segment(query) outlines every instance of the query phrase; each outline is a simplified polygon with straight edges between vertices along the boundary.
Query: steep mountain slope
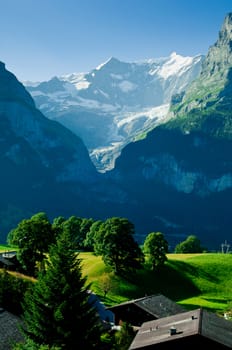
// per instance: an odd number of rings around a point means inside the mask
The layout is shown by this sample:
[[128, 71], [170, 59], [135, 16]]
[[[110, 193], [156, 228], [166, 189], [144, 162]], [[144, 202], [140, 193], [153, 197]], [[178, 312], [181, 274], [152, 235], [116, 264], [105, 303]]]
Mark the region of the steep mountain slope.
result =
[[[165, 233], [171, 247], [190, 234], [196, 234], [205, 246], [211, 249], [220, 249], [220, 245], [225, 239], [230, 243], [232, 220], [231, 212], [232, 176], [232, 158], [231, 119], [232, 101], [231, 50], [232, 14], [226, 17], [217, 42], [209, 50], [199, 78], [188, 85], [189, 80], [182, 81], [182, 68], [187, 75], [199, 68], [201, 58], [180, 64], [181, 59], [175, 55], [163, 60], [137, 64], [125, 64], [113, 59], [87, 75], [58, 78], [31, 89], [39, 104], [55, 119], [56, 115], [67, 118], [67, 124], [75, 120], [77, 133], [80, 125], [86, 118], [91, 126], [97, 125], [99, 130], [94, 129], [82, 131], [92, 136], [95, 132], [99, 140], [92, 140], [107, 148], [112, 140], [112, 135], [116, 135], [114, 141], [126, 143], [131, 137], [140, 136], [139, 130], [145, 131], [139, 141], [128, 144], [123, 150], [114, 169], [103, 174], [98, 174], [90, 159], [86, 148], [80, 138], [60, 124], [45, 117], [37, 110], [31, 97], [14, 76], [6, 70], [4, 64], [0, 64], [0, 164], [1, 168], [0, 179], [0, 234], [9, 224], [9, 217], [11, 228], [22, 218], [39, 211], [46, 211], [49, 216], [74, 215], [104, 219], [111, 216], [125, 216], [135, 224], [137, 238], [141, 243], [148, 232], [160, 230]], [[140, 88], [144, 89], [148, 83], [148, 92], [139, 98], [136, 94]], [[171, 112], [167, 116], [168, 99], [172, 99]], [[146, 134], [157, 122], [162, 124]], [[115, 147], [111, 145], [112, 157], [115, 157]], [[166, 104], [160, 106], [161, 96]], [[113, 100], [109, 103], [107, 93]], [[95, 96], [101, 96], [100, 102]], [[72, 119], [69, 113], [73, 109]], [[134, 104], [134, 97], [139, 107]], [[179, 85], [175, 88], [178, 79]]]
[[92, 159], [99, 170], [108, 170], [114, 166], [114, 162], [123, 147], [137, 136], [142, 131], [146, 132], [167, 119], [166, 118], [172, 94], [181, 93], [188, 85], [199, 74], [203, 57], [199, 55], [195, 57], [183, 57], [174, 53], [169, 57], [133, 63], [128, 63], [112, 58], [87, 74], [73, 74], [61, 77], [56, 77], [47, 82], [43, 82], [35, 86], [26, 86], [35, 100], [37, 107], [49, 118], [57, 120], [82, 138], [88, 149]]
[[13, 74], [7, 71], [4, 64], [0, 63], [0, 161], [0, 190], [1, 196], [0, 209], [1, 233], [9, 224], [13, 225], [13, 218], [17, 219], [37, 210], [48, 210], [50, 214], [61, 208], [63, 213], [68, 199], [70, 208], [76, 206], [77, 196], [72, 204], [73, 195], [70, 186], [75, 186], [75, 191], [81, 193], [82, 201], [85, 207], [85, 196], [86, 188], [97, 179], [98, 175], [89, 157], [87, 149], [79, 138], [61, 125], [44, 117], [35, 107], [34, 102], [29, 94]]
[[[232, 138], [232, 120], [230, 110], [232, 103], [232, 19], [232, 13], [226, 17], [217, 41], [210, 49], [202, 66], [202, 70], [198, 79], [187, 89], [186, 93], [179, 97], [179, 103], [172, 105], [172, 114], [177, 118], [169, 125], [181, 127], [183, 132], [187, 132], [195, 130], [200, 130], [215, 137]], [[199, 110], [201, 112], [199, 117]]]
[[200, 77], [193, 82], [183, 96], [174, 96], [171, 116], [176, 116], [165, 124], [154, 129], [144, 140], [129, 144], [123, 151], [116, 163], [115, 169], [108, 175], [122, 188], [127, 191], [128, 201], [132, 206], [128, 209], [131, 218], [141, 229], [141, 235], [144, 229], [153, 230], [161, 230], [167, 234], [171, 244], [176, 243], [184, 235], [197, 234], [206, 246], [213, 249], [219, 248], [222, 241], [232, 239], [231, 233], [232, 217], [231, 213], [232, 177], [232, 133], [231, 116], [232, 104], [231, 95], [232, 43], [232, 13], [226, 17], [216, 44], [211, 47], [204, 63]]

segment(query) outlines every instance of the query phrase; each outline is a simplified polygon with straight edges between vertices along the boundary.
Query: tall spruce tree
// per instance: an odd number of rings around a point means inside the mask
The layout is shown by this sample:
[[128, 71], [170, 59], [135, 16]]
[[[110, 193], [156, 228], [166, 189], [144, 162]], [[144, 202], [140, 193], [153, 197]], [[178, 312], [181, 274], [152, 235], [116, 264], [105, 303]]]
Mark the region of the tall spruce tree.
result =
[[48, 264], [46, 271], [39, 274], [38, 279], [31, 291], [26, 294], [23, 306], [24, 307], [25, 333], [26, 337], [38, 344], [47, 344], [49, 347], [56, 346], [62, 349], [70, 350], [77, 349], [92, 349], [99, 348], [100, 337], [101, 331], [99, 319], [93, 306], [89, 302], [88, 290], [89, 286], [86, 286], [86, 278], [82, 276], [81, 265], [81, 261], [73, 250], [70, 241], [70, 236], [65, 230], [58, 239], [56, 244], [51, 246]]

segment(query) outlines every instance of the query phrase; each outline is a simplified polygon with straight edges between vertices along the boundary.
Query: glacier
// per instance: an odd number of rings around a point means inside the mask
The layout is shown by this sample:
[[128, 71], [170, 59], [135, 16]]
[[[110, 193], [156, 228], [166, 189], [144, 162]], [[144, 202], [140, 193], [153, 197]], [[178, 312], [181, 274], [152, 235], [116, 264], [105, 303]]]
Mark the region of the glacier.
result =
[[46, 82], [36, 83], [24, 82], [25, 86], [35, 101], [37, 107], [47, 117], [61, 123], [82, 138], [96, 167], [101, 173], [113, 168], [115, 160], [126, 145], [160, 124], [167, 121], [170, 101], [173, 95], [180, 93], [200, 74], [201, 66], [204, 56], [184, 57], [174, 52], [170, 56], [154, 59], [148, 59], [137, 62], [124, 62], [112, 57], [88, 73], [73, 73], [53, 78]]

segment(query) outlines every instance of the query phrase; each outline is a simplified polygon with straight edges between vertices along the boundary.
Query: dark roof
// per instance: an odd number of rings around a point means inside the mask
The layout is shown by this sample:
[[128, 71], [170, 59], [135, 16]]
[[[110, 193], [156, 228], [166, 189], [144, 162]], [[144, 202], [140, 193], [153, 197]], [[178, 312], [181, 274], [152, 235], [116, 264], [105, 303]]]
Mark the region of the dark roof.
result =
[[202, 321], [200, 333], [204, 336], [229, 347], [232, 348], [232, 322], [216, 315], [216, 314], [211, 313], [204, 310], [202, 313]]
[[9, 266], [13, 266], [14, 264], [12, 262], [5, 258], [1, 256], [0, 257], [0, 263], [2, 263], [2, 265]]
[[156, 318], [160, 318], [168, 316], [177, 314], [186, 310], [181, 306], [176, 303], [163, 295], [159, 294], [156, 295], [146, 296], [141, 298], [125, 302], [108, 308], [109, 309], [114, 312], [117, 308], [126, 307], [129, 305], [133, 304], [147, 312]]
[[[213, 341], [232, 349], [232, 322], [225, 319], [214, 314], [201, 309], [198, 309], [152, 321], [146, 322], [142, 325], [135, 337], [129, 349], [129, 350], [140, 349], [144, 349], [147, 347], [158, 344], [196, 335], [200, 335]], [[172, 331], [175, 334], [171, 334]]]
[[16, 316], [12, 314], [1, 308], [0, 309], [0, 349], [8, 350], [12, 349], [12, 344], [14, 344], [23, 340], [23, 337], [21, 333], [19, 328], [22, 323], [22, 322], [19, 317]]
[[185, 311], [185, 309], [181, 306], [171, 300], [163, 295], [158, 294], [160, 295], [153, 295], [146, 297], [140, 299], [136, 301], [136, 305], [148, 312], [152, 314], [155, 318], [160, 318], [176, 314]]

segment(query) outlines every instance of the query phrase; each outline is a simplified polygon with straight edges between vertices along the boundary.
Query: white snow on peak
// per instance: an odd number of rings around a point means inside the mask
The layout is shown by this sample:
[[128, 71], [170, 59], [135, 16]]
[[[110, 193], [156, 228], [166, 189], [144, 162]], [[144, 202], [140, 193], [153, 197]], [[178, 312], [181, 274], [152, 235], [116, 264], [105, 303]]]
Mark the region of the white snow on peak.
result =
[[84, 81], [77, 82], [75, 85], [75, 86], [77, 89], [78, 90], [87, 89], [91, 83], [86, 80], [82, 80]]
[[[86, 80], [86, 73], [72, 73], [72, 74], [61, 76], [61, 78], [60, 79], [64, 81], [73, 85], [76, 89], [76, 90], [80, 90], [87, 89], [91, 83]], [[67, 86], [66, 87], [67, 89]]]
[[157, 124], [165, 120], [167, 116], [167, 114], [169, 110], [170, 104], [164, 104], [159, 106], [151, 108], [143, 109], [142, 111], [136, 112], [125, 112], [123, 116], [123, 118], [116, 118], [118, 128], [122, 127], [124, 124], [128, 124], [133, 121], [133, 120], [138, 119], [146, 115], [147, 119], [155, 119], [157, 120]]
[[126, 93], [127, 93], [136, 89], [137, 85], [127, 80], [123, 80], [125, 81], [120, 82], [118, 85], [121, 90]]
[[122, 80], [123, 78], [123, 76], [119, 74], [117, 74], [111, 73], [110, 76], [114, 79], [118, 80]]
[[193, 63], [194, 57], [188, 57], [190, 56], [184, 57], [180, 55], [176, 54], [176, 52], [174, 52], [170, 55], [170, 59], [159, 69], [158, 73], [162, 78], [166, 79], [174, 75], [180, 75], [184, 73], [191, 65]]
[[117, 64], [124, 63], [126, 62], [123, 62], [116, 58], [112, 56], [103, 63], [99, 65], [95, 68], [95, 70], [99, 70], [103, 67], [109, 63], [115, 64], [115, 63]]
[[108, 58], [105, 62], [104, 62], [99, 65], [94, 69], [99, 70], [104, 66], [110, 61], [111, 61], [113, 57]]
[[86, 74], [87, 73], [70, 73], [72, 74], [63, 75], [59, 78], [62, 79], [60, 80], [67, 81], [74, 84], [79, 81], [84, 79], [84, 78]]

